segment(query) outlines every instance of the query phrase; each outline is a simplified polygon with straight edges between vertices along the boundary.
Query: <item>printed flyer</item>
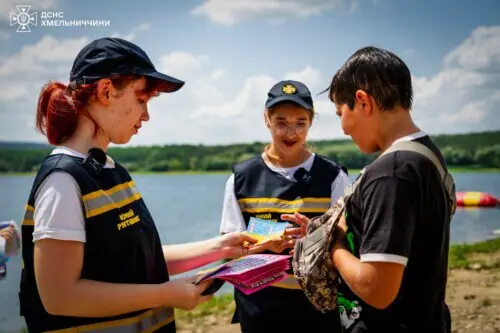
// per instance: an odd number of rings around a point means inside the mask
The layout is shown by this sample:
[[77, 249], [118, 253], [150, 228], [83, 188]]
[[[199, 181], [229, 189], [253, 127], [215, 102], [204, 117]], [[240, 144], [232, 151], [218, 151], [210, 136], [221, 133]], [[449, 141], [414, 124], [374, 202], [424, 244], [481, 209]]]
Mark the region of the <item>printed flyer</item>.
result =
[[[236, 259], [213, 268], [199, 273], [199, 277], [194, 284], [198, 284], [209, 279], [222, 280], [230, 283], [246, 294], [251, 294], [270, 285], [288, 278], [286, 272], [290, 267], [289, 255], [255, 254]], [[223, 286], [220, 282], [217, 289]]]
[[279, 222], [269, 221], [251, 217], [247, 228], [246, 233], [258, 240], [258, 241], [255, 245], [261, 244], [278, 238], [282, 236], [284, 232], [291, 224], [284, 222]]

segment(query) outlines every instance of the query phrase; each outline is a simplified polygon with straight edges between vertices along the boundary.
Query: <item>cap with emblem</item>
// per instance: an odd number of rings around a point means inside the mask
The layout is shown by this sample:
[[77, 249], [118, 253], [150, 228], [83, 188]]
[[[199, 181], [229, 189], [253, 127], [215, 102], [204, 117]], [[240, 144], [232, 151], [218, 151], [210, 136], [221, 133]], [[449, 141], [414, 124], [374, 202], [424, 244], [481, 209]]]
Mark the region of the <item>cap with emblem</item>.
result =
[[77, 55], [74, 61], [70, 76], [70, 86], [75, 87], [81, 84], [86, 84], [95, 82], [101, 79], [114, 76], [129, 75], [142, 75], [149, 78], [155, 79], [162, 83], [159, 87], [161, 92], [174, 92], [180, 89], [185, 83], [180, 80], [159, 72], [158, 72], [145, 51], [135, 44], [120, 38], [104, 37], [93, 41], [85, 46]]
[[289, 102], [293, 102], [309, 110], [313, 109], [313, 102], [311, 94], [309, 90], [306, 85], [298, 81], [290, 80], [286, 80], [279, 82], [272, 87], [268, 93], [268, 98], [265, 104], [265, 108], [270, 108], [278, 103], [287, 101]]

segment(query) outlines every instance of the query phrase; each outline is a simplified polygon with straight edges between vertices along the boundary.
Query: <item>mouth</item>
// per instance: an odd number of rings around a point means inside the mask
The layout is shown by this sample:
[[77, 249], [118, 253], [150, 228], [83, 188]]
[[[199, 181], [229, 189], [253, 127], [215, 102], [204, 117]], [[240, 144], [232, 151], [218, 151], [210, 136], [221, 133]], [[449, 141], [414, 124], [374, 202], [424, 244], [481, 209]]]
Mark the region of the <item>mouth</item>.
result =
[[296, 145], [298, 141], [296, 140], [285, 139], [283, 140], [282, 141], [285, 146], [290, 148]]
[[134, 125], [135, 132], [137, 133], [142, 126], [143, 125], [138, 124], [140, 125]]

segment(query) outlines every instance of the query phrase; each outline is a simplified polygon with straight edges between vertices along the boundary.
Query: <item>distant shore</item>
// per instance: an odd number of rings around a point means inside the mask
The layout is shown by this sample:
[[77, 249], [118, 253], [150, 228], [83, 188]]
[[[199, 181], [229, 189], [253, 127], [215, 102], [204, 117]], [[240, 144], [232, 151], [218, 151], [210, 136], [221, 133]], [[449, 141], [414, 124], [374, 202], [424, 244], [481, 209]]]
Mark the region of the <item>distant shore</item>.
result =
[[[133, 174], [143, 175], [152, 174], [178, 175], [193, 175], [216, 174], [230, 174], [232, 170], [210, 171], [205, 171], [188, 170], [184, 171], [177, 171], [155, 172], [148, 172], [150, 171], [142, 172], [144, 171], [130, 172]], [[452, 173], [500, 173], [500, 168], [477, 168], [455, 167], [448, 167], [449, 171]], [[359, 173], [362, 169], [348, 169], [349, 174], [355, 174]]]
[[[187, 170], [183, 171], [166, 171], [162, 172], [144, 171], [136, 171], [130, 173], [133, 175], [218, 175], [229, 175], [232, 170], [209, 171]], [[471, 168], [463, 167], [449, 167], [450, 174], [451, 173], [500, 173], [500, 168], [479, 168], [469, 167]], [[0, 172], [0, 176], [33, 176], [36, 174], [33, 172]], [[359, 173], [361, 169], [349, 169], [349, 174], [355, 174]]]

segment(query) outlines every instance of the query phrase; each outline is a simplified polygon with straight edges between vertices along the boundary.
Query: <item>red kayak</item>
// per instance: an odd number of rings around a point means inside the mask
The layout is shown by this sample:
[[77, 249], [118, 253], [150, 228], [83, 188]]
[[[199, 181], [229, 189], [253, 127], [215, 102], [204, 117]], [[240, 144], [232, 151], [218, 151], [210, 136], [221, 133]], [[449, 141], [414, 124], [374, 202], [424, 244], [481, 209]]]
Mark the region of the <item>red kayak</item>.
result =
[[456, 192], [457, 206], [472, 206], [491, 207], [495, 206], [500, 203], [498, 199], [494, 196], [490, 194], [482, 192]]

